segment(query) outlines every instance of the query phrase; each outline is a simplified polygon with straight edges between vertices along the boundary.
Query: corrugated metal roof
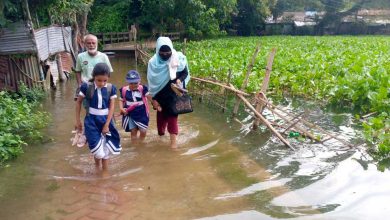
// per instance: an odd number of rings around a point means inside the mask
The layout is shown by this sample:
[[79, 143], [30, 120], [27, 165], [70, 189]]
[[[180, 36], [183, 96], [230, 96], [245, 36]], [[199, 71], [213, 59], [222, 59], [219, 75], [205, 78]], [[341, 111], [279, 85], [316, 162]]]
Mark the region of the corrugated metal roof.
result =
[[0, 29], [0, 54], [6, 55], [7, 54], [33, 53], [36, 53], [37, 50], [33, 43], [32, 35], [29, 30], [24, 23], [13, 23], [15, 24], [10, 24], [10, 26], [6, 28]]
[[35, 31], [35, 37], [37, 44], [39, 56], [42, 61], [47, 59], [48, 57], [57, 53], [65, 51], [70, 52], [71, 42], [72, 42], [71, 35], [71, 27], [61, 27], [53, 26], [51, 27], [45, 28]]
[[37, 44], [37, 46], [39, 53], [40, 60], [46, 60], [49, 56], [49, 43], [47, 37], [47, 30], [46, 28], [38, 31], [35, 31], [35, 37]]

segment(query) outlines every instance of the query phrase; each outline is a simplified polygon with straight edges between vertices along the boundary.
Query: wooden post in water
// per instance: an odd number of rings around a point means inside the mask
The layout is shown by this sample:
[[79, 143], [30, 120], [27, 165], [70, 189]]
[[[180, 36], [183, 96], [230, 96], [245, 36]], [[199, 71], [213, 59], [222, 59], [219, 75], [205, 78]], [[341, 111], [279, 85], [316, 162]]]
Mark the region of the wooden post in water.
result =
[[253, 112], [275, 135], [287, 146], [294, 150], [296, 149], [279, 133], [273, 126], [272, 126], [270, 122], [266, 119], [258, 112], [256, 110], [241, 94], [237, 94], [238, 97], [242, 100], [243, 100], [244, 104]]
[[[224, 105], [223, 103], [224, 108], [222, 108], [222, 110], [224, 113], [227, 108], [228, 94], [228, 92], [226, 88], [225, 87], [224, 95], [225, 99], [224, 100]], [[231, 81], [231, 76], [232, 72], [231, 69], [229, 69], [228, 74], [227, 85], [229, 85]]]
[[186, 46], [187, 38], [184, 38], [183, 54], [185, 55], [186, 53]]
[[137, 72], [138, 70], [138, 53], [137, 49], [138, 51], [137, 40], [137, 32], [135, 24], [131, 25], [131, 33], [133, 37], [134, 43], [134, 49], [135, 61], [135, 65]]
[[64, 82], [66, 79], [66, 77], [63, 71], [62, 61], [60, 53], [58, 53], [55, 55], [55, 59], [57, 63], [57, 66], [59, 74], [59, 80], [60, 82]]
[[[241, 86], [240, 90], [243, 91], [244, 91], [247, 85], [249, 78], [249, 76], [251, 72], [255, 62], [257, 56], [259, 52], [260, 44], [259, 42], [256, 47], [255, 51], [250, 62], [248, 64], [247, 68], [247, 72], [244, 80]], [[233, 111], [233, 117], [235, 117], [237, 115], [240, 103], [241, 103], [241, 99], [236, 99], [236, 102]]]
[[[259, 93], [256, 94], [256, 99], [266, 99], [265, 94], [269, 84], [270, 76], [272, 69], [273, 62], [276, 51], [276, 50], [277, 49], [273, 48], [268, 58], [267, 63], [266, 70], [262, 86], [259, 92]], [[256, 111], [262, 114], [264, 106], [264, 103], [257, 101], [256, 102]], [[255, 131], [258, 127], [260, 122], [260, 120], [256, 118], [253, 123], [253, 127], [252, 127]]]

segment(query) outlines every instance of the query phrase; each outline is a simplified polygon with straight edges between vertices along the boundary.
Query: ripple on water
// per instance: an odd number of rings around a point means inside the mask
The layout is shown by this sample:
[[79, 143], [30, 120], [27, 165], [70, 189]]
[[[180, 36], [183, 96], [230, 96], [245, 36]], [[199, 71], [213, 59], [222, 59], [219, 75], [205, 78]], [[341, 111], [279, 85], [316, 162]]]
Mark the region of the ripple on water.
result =
[[125, 184], [122, 186], [122, 190], [125, 192], [132, 192], [139, 191], [143, 191], [144, 189], [140, 187], [137, 187], [136, 184], [132, 183], [127, 183], [129, 184]]
[[[102, 179], [101, 172], [95, 168], [94, 160], [93, 155], [88, 152], [80, 154], [76, 152], [68, 155], [64, 158], [73, 169], [69, 171], [57, 170], [51, 170], [46, 174], [55, 179], [77, 180], [80, 181], [93, 181], [98, 179]], [[108, 175], [104, 176], [104, 178], [121, 177], [127, 176], [142, 170], [142, 167], [134, 168], [131, 162], [133, 160], [137, 157], [138, 153], [134, 152], [134, 148], [126, 148], [128, 149], [123, 149], [120, 155], [115, 155], [111, 156], [109, 164], [109, 169], [110, 171]]]
[[206, 150], [214, 146], [218, 143], [219, 139], [218, 140], [211, 142], [205, 145], [199, 147], [195, 147], [190, 149], [186, 152], [180, 155], [190, 155], [195, 154], [202, 151]]
[[257, 183], [243, 189], [239, 190], [240, 191], [230, 193], [222, 194], [214, 198], [216, 200], [224, 200], [232, 198], [240, 197], [253, 194], [259, 191], [267, 190], [274, 187], [282, 186], [286, 183], [292, 179], [288, 178], [281, 178], [283, 179], [270, 180]]

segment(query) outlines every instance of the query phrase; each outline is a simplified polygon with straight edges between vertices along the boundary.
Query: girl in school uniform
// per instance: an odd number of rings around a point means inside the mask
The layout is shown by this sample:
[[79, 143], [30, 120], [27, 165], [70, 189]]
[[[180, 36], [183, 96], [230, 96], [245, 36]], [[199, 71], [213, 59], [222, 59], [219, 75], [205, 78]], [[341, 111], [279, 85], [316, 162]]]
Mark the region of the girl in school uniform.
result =
[[122, 125], [123, 129], [127, 132], [131, 132], [131, 139], [133, 142], [137, 140], [138, 130], [140, 134], [139, 138], [141, 141], [145, 139], [149, 122], [149, 112], [148, 99], [151, 100], [151, 97], [146, 86], [140, 84], [141, 79], [139, 73], [134, 70], [130, 70], [126, 75], [126, 82], [129, 84], [120, 88], [120, 99], [119, 104], [122, 116]]
[[119, 134], [112, 120], [115, 103], [114, 99], [117, 97], [116, 92], [116, 87], [108, 82], [110, 74], [110, 69], [108, 65], [104, 63], [99, 63], [95, 65], [92, 74], [93, 78], [87, 83], [83, 83], [80, 88], [80, 92], [77, 100], [76, 109], [76, 128], [80, 131], [82, 130], [82, 126], [80, 118], [80, 113], [82, 102], [86, 110], [86, 116], [84, 120], [84, 130], [91, 153], [94, 155], [95, 164], [98, 169], [101, 166], [103, 170], [107, 170], [108, 166], [108, 160], [111, 154], [120, 154], [121, 148]]

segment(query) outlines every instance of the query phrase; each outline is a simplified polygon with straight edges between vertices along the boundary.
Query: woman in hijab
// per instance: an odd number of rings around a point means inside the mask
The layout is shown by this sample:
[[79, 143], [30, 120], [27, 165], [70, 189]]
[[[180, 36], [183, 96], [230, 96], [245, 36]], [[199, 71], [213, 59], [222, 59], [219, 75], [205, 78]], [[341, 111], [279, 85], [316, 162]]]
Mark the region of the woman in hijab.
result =
[[177, 148], [177, 141], [176, 141], [179, 129], [178, 128], [178, 115], [169, 110], [175, 99], [176, 94], [171, 87], [171, 83], [175, 83], [178, 86], [184, 88], [186, 87], [190, 78], [187, 60], [185, 55], [180, 52], [177, 52], [173, 47], [172, 41], [167, 37], [158, 37], [156, 45], [156, 54], [149, 60], [147, 74], [149, 88], [149, 92], [152, 97], [152, 102], [153, 108], [157, 110], [157, 125], [158, 133], [160, 136], [164, 135], [167, 129], [170, 136], [170, 142], [171, 148]]

